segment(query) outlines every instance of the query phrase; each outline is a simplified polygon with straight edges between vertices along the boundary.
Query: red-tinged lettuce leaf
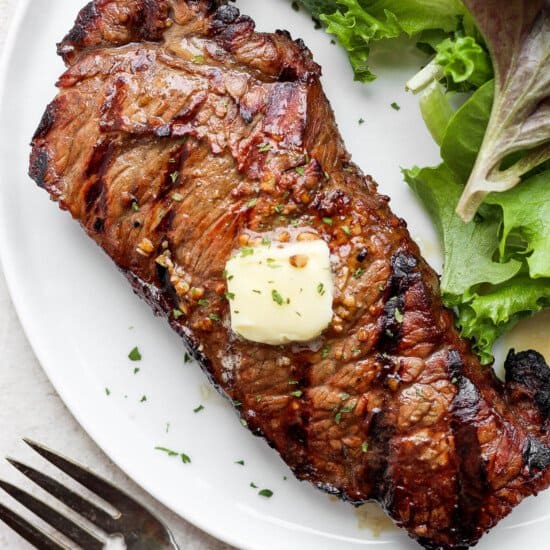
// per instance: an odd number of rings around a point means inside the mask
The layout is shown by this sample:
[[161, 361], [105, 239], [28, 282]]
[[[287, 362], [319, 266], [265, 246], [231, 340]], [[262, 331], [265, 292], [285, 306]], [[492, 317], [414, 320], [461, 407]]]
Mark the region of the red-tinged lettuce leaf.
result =
[[[466, 221], [470, 221], [489, 192], [501, 192], [514, 187], [520, 182], [522, 176], [550, 157], [550, 8], [548, 0], [464, 0], [484, 37], [492, 57], [495, 74], [495, 98], [489, 124], [475, 165], [456, 211]], [[525, 150], [529, 151], [520, 161], [505, 170], [501, 170], [501, 163], [512, 154]]]

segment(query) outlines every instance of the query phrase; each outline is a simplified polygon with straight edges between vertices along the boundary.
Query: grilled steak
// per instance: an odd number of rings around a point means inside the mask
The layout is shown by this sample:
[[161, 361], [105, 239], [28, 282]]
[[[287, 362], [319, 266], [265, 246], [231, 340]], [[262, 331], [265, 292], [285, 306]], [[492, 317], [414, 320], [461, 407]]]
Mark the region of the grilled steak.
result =
[[[140, 296], [179, 333], [213, 381], [230, 398], [241, 403], [240, 413], [254, 434], [263, 435], [300, 478], [353, 503], [375, 500], [425, 548], [456, 549], [471, 546], [524, 498], [546, 487], [550, 483], [548, 417], [550, 410], [549, 376], [542, 358], [531, 353], [509, 356], [506, 384], [481, 365], [454, 328], [453, 315], [441, 305], [437, 276], [421, 257], [402, 220], [395, 217], [372, 179], [351, 162], [320, 84], [320, 69], [303, 43], [282, 30], [274, 34], [256, 33], [253, 21], [233, 7], [210, 0], [95, 0], [82, 10], [73, 28], [58, 47], [68, 67], [58, 82], [59, 94], [48, 107], [34, 137], [29, 174], [65, 209], [112, 258]], [[330, 245], [335, 279], [334, 318], [324, 334], [309, 345], [267, 346], [243, 340], [231, 331], [223, 267], [233, 251], [252, 239], [265, 235], [280, 241], [321, 238]]]

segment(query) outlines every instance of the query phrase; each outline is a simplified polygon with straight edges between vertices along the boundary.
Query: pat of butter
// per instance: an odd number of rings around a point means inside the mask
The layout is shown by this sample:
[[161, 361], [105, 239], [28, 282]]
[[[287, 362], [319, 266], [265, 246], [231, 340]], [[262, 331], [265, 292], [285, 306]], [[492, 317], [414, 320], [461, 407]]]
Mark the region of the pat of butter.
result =
[[330, 252], [327, 244], [321, 240], [279, 243], [244, 248], [227, 262], [226, 269], [229, 302], [231, 313], [232, 330], [247, 340], [273, 345], [309, 341], [320, 335], [332, 320], [333, 284], [330, 262]]

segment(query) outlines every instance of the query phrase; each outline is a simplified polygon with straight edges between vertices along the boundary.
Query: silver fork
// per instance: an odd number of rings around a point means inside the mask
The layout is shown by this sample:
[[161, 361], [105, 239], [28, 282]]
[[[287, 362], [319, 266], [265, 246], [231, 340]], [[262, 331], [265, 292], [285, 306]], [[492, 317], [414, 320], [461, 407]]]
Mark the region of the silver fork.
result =
[[[55, 466], [115, 508], [118, 513], [113, 516], [54, 479], [14, 459], [7, 459], [11, 464], [40, 487], [105, 533], [107, 537], [122, 536], [128, 550], [156, 550], [169, 549], [178, 550], [178, 546], [168, 528], [148, 510], [125, 493], [87, 469], [41, 445], [28, 439], [23, 439], [30, 447]], [[0, 487], [37, 516], [84, 550], [97, 550], [105, 548], [106, 542], [90, 530], [80, 525], [28, 493], [7, 482], [0, 480]], [[65, 545], [51, 537], [0, 503], [0, 519], [37, 548], [47, 550], [65, 550], [75, 547]]]

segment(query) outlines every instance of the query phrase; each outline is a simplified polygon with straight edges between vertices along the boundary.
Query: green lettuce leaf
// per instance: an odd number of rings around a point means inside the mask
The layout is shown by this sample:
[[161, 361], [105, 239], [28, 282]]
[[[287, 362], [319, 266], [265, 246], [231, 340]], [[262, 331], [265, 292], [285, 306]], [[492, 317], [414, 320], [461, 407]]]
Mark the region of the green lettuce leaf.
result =
[[491, 61], [487, 52], [471, 35], [454, 39], [448, 38], [437, 45], [436, 48], [437, 54], [435, 58], [435, 63], [442, 67], [443, 73], [448, 80], [454, 84], [468, 84], [474, 88], [481, 86], [493, 77], [493, 71]]
[[314, 18], [318, 18], [322, 14], [330, 14], [337, 10], [337, 0], [299, 0], [299, 3], [303, 5], [312, 15]]
[[[480, 152], [457, 208], [459, 215], [466, 221], [470, 221], [489, 192], [502, 192], [515, 186], [520, 182], [522, 176], [550, 157], [550, 15], [547, 0], [463, 0], [475, 20], [489, 48], [495, 71], [495, 95], [492, 113]], [[502, 170], [502, 163], [508, 156], [523, 150], [530, 151], [511, 167]]]
[[311, 0], [302, 0], [302, 4], [327, 25], [326, 31], [336, 36], [347, 51], [353, 68], [356, 80], [367, 82], [376, 78], [370, 69], [368, 62], [372, 43], [382, 39], [395, 38], [401, 35], [413, 36], [427, 30], [440, 30], [447, 33], [456, 31], [460, 24], [460, 16], [464, 16], [465, 10], [461, 0], [336, 0], [330, 2]]
[[508, 192], [489, 195], [485, 203], [501, 206], [502, 210], [503, 221], [500, 248], [501, 257], [508, 256], [511, 240], [514, 254], [525, 254], [530, 277], [536, 279], [545, 277], [550, 279], [550, 170], [533, 176]]
[[[483, 140], [490, 116], [494, 97], [494, 81], [490, 80], [478, 89], [451, 118], [441, 144], [441, 157], [447, 164], [459, 177], [462, 183], [467, 181], [474, 165]], [[431, 114], [423, 112], [424, 119], [428, 118]]]
[[492, 288], [489, 292], [482, 294], [475, 293], [469, 297], [469, 301], [461, 304], [457, 307], [458, 317], [457, 323], [463, 336], [474, 341], [474, 350], [479, 354], [482, 364], [488, 364], [493, 361], [492, 348], [496, 340], [523, 319], [531, 316], [545, 308], [550, 307], [550, 280], [546, 279], [533, 280], [525, 276], [519, 276], [506, 283]]
[[444, 268], [441, 281], [441, 288], [444, 300], [448, 306], [454, 306], [460, 303], [464, 295], [470, 293], [471, 289], [483, 284], [499, 284], [509, 280], [521, 271], [521, 262], [511, 258], [507, 263], [501, 263], [492, 259], [499, 248], [498, 230], [501, 222], [499, 218], [488, 215], [486, 219], [465, 224], [455, 213], [454, 208], [463, 188], [456, 175], [443, 163], [438, 168], [414, 168], [403, 172], [406, 181], [423, 203], [438, 231], [444, 250]]
[[[463, 336], [474, 341], [474, 348], [484, 365], [493, 361], [492, 348], [497, 339], [522, 319], [530, 316], [550, 305], [550, 172], [535, 175], [516, 188], [505, 193], [490, 196], [488, 202], [492, 205], [483, 207], [474, 221], [465, 224], [454, 211], [454, 207], [464, 187], [458, 177], [445, 163], [435, 168], [404, 170], [405, 179], [426, 208], [438, 231], [444, 248], [444, 269], [441, 281], [442, 298], [447, 307], [454, 308], [457, 313], [457, 324]], [[521, 245], [518, 253], [517, 242], [510, 242], [514, 234]], [[534, 279], [534, 268], [539, 278]]]
[[436, 143], [441, 146], [446, 134], [447, 128], [451, 120], [454, 115], [454, 111], [447, 96], [438, 82], [434, 81], [424, 90], [419, 99], [419, 104], [421, 112], [427, 127]]

